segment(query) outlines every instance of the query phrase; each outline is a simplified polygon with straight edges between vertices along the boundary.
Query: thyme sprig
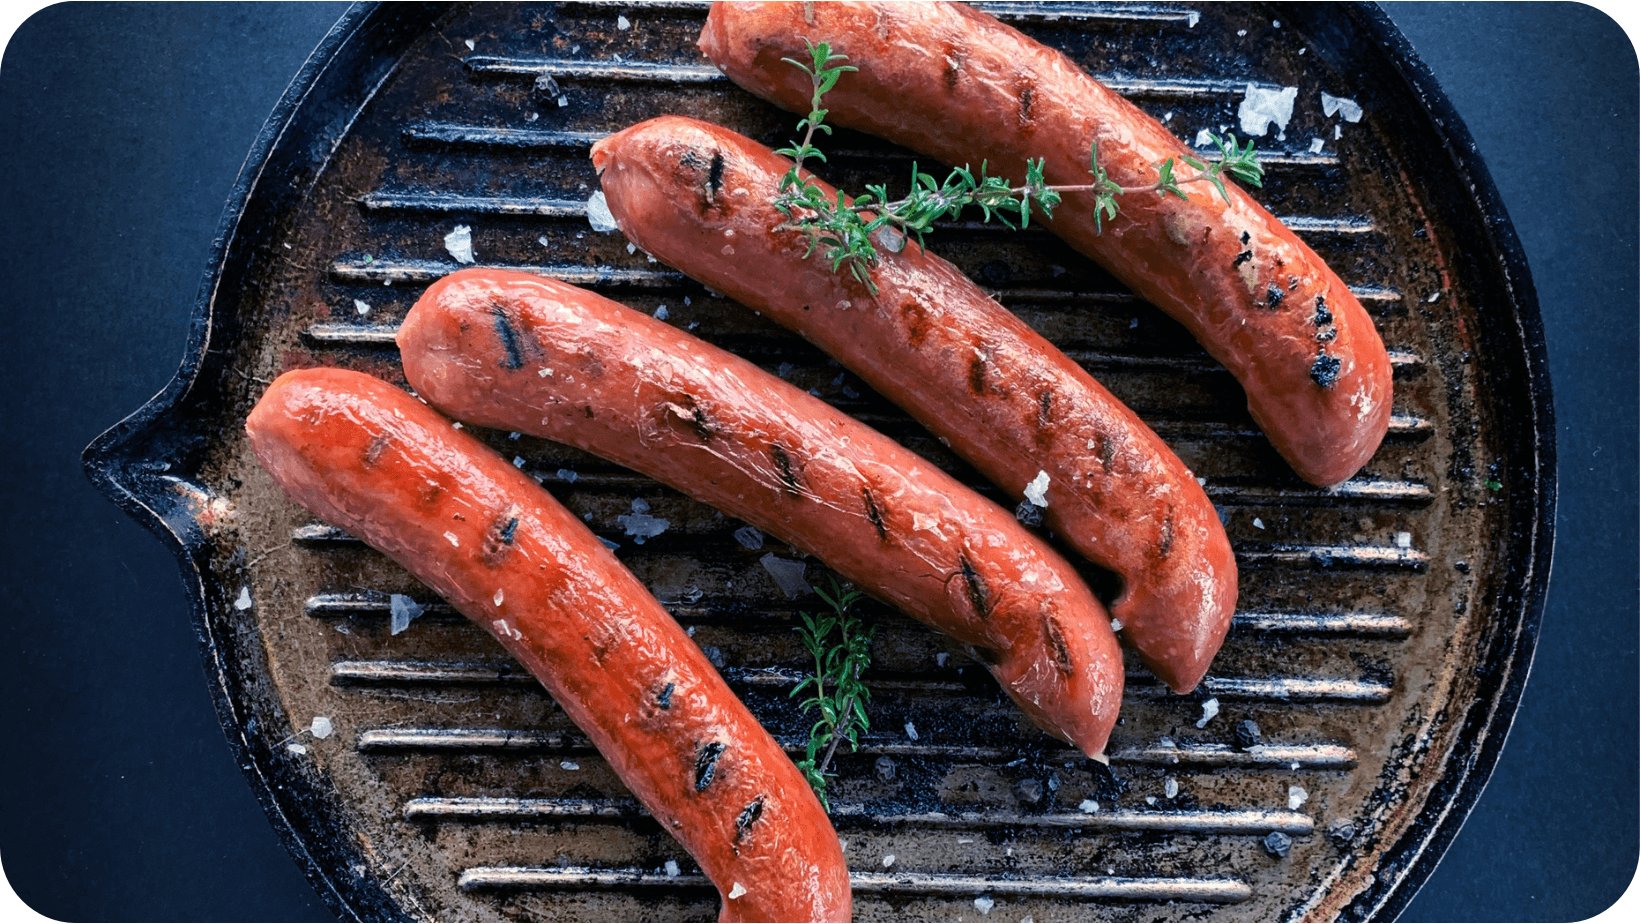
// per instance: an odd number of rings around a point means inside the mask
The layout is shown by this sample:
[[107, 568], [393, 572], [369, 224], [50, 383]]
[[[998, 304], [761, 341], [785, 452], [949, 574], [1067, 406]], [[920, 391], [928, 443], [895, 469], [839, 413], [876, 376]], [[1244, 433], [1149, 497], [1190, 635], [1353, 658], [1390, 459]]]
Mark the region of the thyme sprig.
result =
[[811, 60], [781, 59], [807, 73], [812, 81], [811, 112], [797, 124], [803, 140], [777, 152], [793, 159], [793, 165], [782, 178], [774, 205], [788, 220], [782, 227], [803, 230], [809, 237], [805, 260], [818, 250], [836, 272], [844, 271], [876, 293], [869, 271], [877, 265], [879, 244], [898, 254], [913, 236], [920, 246], [935, 221], [959, 216], [968, 206], [978, 206], [986, 223], [995, 219], [1011, 229], [1028, 227], [1033, 207], [1049, 218], [1066, 194], [1093, 193], [1096, 231], [1118, 214], [1118, 197], [1149, 192], [1186, 199], [1185, 184], [1208, 182], [1229, 202], [1224, 175], [1255, 187], [1262, 186], [1263, 171], [1251, 140], [1240, 146], [1232, 133], [1226, 140], [1209, 133], [1221, 156], [1212, 163], [1186, 154], [1179, 159], [1194, 172], [1182, 177], [1172, 157], [1158, 165], [1156, 182], [1127, 188], [1110, 179], [1098, 162], [1097, 142], [1091, 146], [1090, 163], [1091, 184], [1050, 186], [1043, 177], [1045, 158], [1027, 159], [1024, 184], [1015, 186], [1007, 178], [990, 175], [985, 161], [976, 172], [969, 167], [956, 168], [942, 181], [913, 164], [909, 195], [891, 201], [885, 184], [867, 185], [864, 193], [848, 203], [840, 190], [831, 198], [802, 171], [806, 160], [827, 161], [824, 153], [813, 143], [818, 132], [833, 133], [822, 100], [844, 73], [857, 71], [845, 55], [833, 54], [828, 43], [806, 43]]
[[828, 810], [828, 768], [840, 745], [846, 741], [852, 751], [858, 744], [858, 734], [870, 728], [866, 707], [871, 695], [859, 675], [869, 667], [876, 626], [868, 626], [851, 610], [863, 595], [857, 589], [843, 587], [833, 578], [829, 592], [816, 587], [816, 592], [832, 611], [815, 615], [805, 612], [799, 614], [804, 624], [797, 630], [814, 663], [814, 674], [804, 678], [790, 694], [793, 698], [807, 691], [809, 695], [800, 703], [804, 713], [818, 711], [819, 719], [812, 725], [804, 757], [796, 764]]

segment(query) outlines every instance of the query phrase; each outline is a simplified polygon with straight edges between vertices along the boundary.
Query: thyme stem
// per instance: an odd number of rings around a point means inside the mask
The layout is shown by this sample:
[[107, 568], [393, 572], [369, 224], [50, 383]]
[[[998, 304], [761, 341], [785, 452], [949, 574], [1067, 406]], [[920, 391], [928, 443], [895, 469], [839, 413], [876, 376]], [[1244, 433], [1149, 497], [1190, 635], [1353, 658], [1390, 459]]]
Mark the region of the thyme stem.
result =
[[[1222, 156], [1212, 164], [1187, 153], [1176, 160], [1196, 172], [1180, 177], [1179, 164], [1172, 158], [1154, 166], [1158, 177], [1155, 183], [1127, 188], [1111, 180], [1098, 162], [1097, 144], [1092, 145], [1089, 165], [1093, 183], [1051, 186], [1044, 177], [1045, 158], [1027, 159], [1023, 186], [988, 174], [985, 162], [977, 172], [968, 167], [956, 169], [942, 182], [913, 164], [910, 195], [890, 201], [885, 184], [870, 185], [850, 203], [839, 190], [830, 198], [803, 171], [807, 158], [827, 159], [813, 142], [820, 131], [831, 133], [822, 99], [844, 73], [858, 69], [843, 63], [848, 57], [832, 54], [828, 43], [813, 44], [806, 41], [811, 60], [782, 59], [811, 76], [811, 112], [798, 124], [804, 135], [800, 144], [776, 152], [792, 158], [793, 166], [782, 178], [774, 205], [787, 219], [779, 229], [804, 231], [809, 241], [804, 260], [819, 251], [831, 262], [833, 273], [845, 270], [874, 294], [878, 291], [869, 271], [877, 265], [879, 243], [898, 253], [913, 236], [922, 247], [924, 234], [939, 219], [956, 217], [969, 206], [979, 207], [987, 223], [994, 218], [1012, 229], [1015, 215], [1021, 228], [1028, 227], [1033, 205], [1049, 218], [1065, 194], [1093, 194], [1096, 231], [1118, 213], [1117, 197], [1147, 193], [1189, 199], [1182, 187], [1191, 183], [1209, 183], [1229, 202], [1225, 174], [1256, 187], [1262, 185], [1263, 170], [1250, 141], [1240, 147], [1232, 134], [1225, 140], [1209, 134]], [[886, 239], [877, 233], [884, 228], [895, 233]]]
[[828, 810], [828, 771], [832, 760], [845, 740], [851, 748], [857, 746], [858, 735], [870, 727], [865, 707], [871, 693], [860, 680], [861, 672], [869, 666], [875, 627], [867, 627], [850, 610], [861, 597], [860, 591], [844, 588], [833, 579], [830, 591], [816, 590], [832, 612], [815, 615], [805, 612], [799, 613], [803, 623], [797, 630], [815, 665], [814, 674], [801, 680], [790, 696], [810, 693], [801, 703], [803, 711], [820, 713], [812, 726], [804, 757], [795, 763]]

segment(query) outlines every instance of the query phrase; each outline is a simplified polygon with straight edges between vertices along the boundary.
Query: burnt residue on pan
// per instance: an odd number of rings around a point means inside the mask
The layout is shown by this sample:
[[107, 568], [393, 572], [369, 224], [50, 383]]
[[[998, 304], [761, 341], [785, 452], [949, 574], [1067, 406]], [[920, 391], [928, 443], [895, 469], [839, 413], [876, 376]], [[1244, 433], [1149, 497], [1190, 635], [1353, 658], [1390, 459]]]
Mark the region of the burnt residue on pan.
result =
[[[1331, 492], [1301, 484], [1256, 431], [1237, 386], [1173, 323], [1041, 231], [1005, 234], [954, 221], [928, 240], [1130, 404], [1204, 480], [1236, 547], [1243, 585], [1232, 633], [1201, 690], [1176, 697], [1133, 662], [1107, 768], [1030, 728], [970, 653], [875, 603], [862, 610], [876, 625], [871, 731], [837, 760], [832, 815], [847, 846], [861, 919], [953, 919], [985, 910], [1008, 919], [1267, 919], [1393, 917], [1432, 868], [1489, 773], [1525, 678], [1546, 578], [1553, 497], [1552, 430], [1540, 332], [1528, 273], [1494, 193], [1448, 105], [1389, 23], [1372, 8], [1067, 4], [993, 4], [996, 11], [1114, 85], [1183, 136], [1233, 124], [1246, 83], [1301, 88], [1285, 137], [1261, 139], [1269, 181], [1259, 197], [1336, 267], [1377, 319], [1395, 361], [1396, 415], [1384, 446], [1362, 474]], [[392, 332], [426, 283], [459, 266], [444, 237], [466, 225], [477, 263], [528, 268], [596, 289], [741, 354], [873, 425], [972, 484], [978, 479], [929, 435], [803, 342], [590, 227], [583, 207], [597, 187], [586, 148], [605, 133], [669, 110], [713, 119], [770, 144], [788, 141], [792, 119], [728, 85], [693, 49], [704, 7], [664, 4], [392, 5], [355, 9], [319, 50], [269, 124], [231, 201], [182, 372], [163, 395], [86, 450], [92, 479], [176, 548], [195, 589], [194, 611], [223, 727], [273, 822], [338, 915], [376, 919], [711, 919], [717, 900], [674, 840], [648, 818], [549, 698], [496, 644], [389, 562], [285, 501], [252, 461], [241, 427], [264, 382], [297, 365], [342, 364], [403, 384]], [[823, 582], [824, 566], [770, 540], [752, 550], [733, 537], [740, 524], [631, 473], [537, 438], [478, 432], [588, 521], [685, 625], [760, 719], [798, 754], [809, 724], [788, 694], [807, 662], [792, 627], [818, 599], [787, 600], [758, 561], [765, 553], [806, 562], [809, 582]], [[910, 155], [843, 131], [828, 141], [827, 178], [846, 187], [905, 181]], [[640, 545], [620, 527], [638, 499], [669, 526]], [[1358, 124], [1322, 112], [1318, 91], [1354, 98], [1366, 113]], [[717, 764], [709, 741], [689, 766], [709, 787]], [[395, 594], [424, 608], [407, 626], [393, 620]], [[1122, 590], [1091, 566], [1084, 570], [1106, 600]], [[756, 832], [756, 802], [741, 811], [737, 831]], [[308, 729], [322, 714], [337, 732], [319, 740]], [[801, 459], [770, 460], [797, 483]], [[1317, 304], [1318, 357], [1330, 320]], [[999, 588], [967, 588], [978, 609]], [[656, 689], [658, 711], [684, 690]]]

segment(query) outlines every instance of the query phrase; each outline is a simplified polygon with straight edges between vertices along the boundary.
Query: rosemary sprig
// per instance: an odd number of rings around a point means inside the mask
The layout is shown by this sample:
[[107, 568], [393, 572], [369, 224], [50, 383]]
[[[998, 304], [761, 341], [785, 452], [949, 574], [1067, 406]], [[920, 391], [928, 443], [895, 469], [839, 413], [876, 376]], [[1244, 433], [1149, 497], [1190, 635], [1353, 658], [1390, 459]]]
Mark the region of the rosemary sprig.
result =
[[804, 134], [801, 143], [777, 151], [793, 159], [793, 167], [782, 177], [775, 205], [789, 220], [783, 227], [799, 229], [809, 235], [804, 260], [819, 250], [835, 272], [844, 270], [875, 293], [869, 270], [877, 264], [879, 244], [897, 254], [913, 236], [922, 247], [923, 237], [937, 219], [957, 217], [968, 206], [978, 206], [985, 222], [996, 220], [1011, 228], [1028, 227], [1033, 205], [1049, 218], [1065, 194], [1093, 193], [1096, 230], [1118, 213], [1118, 196], [1151, 192], [1188, 199], [1183, 187], [1189, 183], [1208, 182], [1229, 202], [1224, 175], [1253, 186], [1262, 186], [1263, 171], [1251, 140], [1239, 147], [1233, 133], [1227, 140], [1208, 134], [1219, 149], [1220, 159], [1211, 163], [1188, 155], [1179, 159], [1195, 172], [1182, 178], [1172, 157], [1157, 166], [1157, 182], [1127, 188], [1110, 179], [1098, 162], [1096, 141], [1092, 146], [1090, 160], [1091, 184], [1049, 186], [1043, 175], [1045, 159], [1027, 160], [1025, 183], [1014, 187], [1007, 178], [988, 175], [988, 165], [983, 161], [977, 173], [968, 167], [954, 169], [943, 182], [913, 165], [909, 195], [890, 201], [885, 184], [867, 185], [864, 193], [847, 204], [840, 190], [831, 199], [802, 172], [809, 157], [825, 163], [825, 154], [813, 143], [817, 132], [832, 133], [822, 101], [844, 73], [858, 70], [842, 55], [833, 54], [828, 43], [806, 43], [811, 60], [782, 59], [811, 76], [811, 111], [796, 127]]
[[801, 705], [804, 712], [819, 711], [819, 718], [811, 727], [804, 758], [796, 764], [829, 811], [827, 769], [840, 744], [846, 741], [852, 751], [857, 746], [859, 733], [870, 729], [866, 708], [871, 692], [860, 680], [860, 674], [871, 664], [870, 646], [877, 627], [868, 627], [850, 610], [863, 596], [857, 589], [845, 589], [833, 578], [830, 592], [816, 587], [816, 592], [832, 611], [816, 615], [799, 613], [804, 625], [797, 630], [814, 662], [814, 674], [804, 678], [790, 694], [793, 698], [809, 690]]

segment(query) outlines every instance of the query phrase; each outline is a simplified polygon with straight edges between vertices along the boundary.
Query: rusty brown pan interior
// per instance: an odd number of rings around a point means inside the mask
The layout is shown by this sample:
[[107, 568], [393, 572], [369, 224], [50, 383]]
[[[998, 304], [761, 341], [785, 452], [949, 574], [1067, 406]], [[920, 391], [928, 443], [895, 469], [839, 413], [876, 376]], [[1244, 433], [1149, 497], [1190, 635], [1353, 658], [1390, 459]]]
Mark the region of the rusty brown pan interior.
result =
[[[1251, 424], [1240, 388], [1172, 322], [1050, 236], [951, 223], [928, 241], [1073, 357], [1150, 423], [1205, 483], [1225, 522], [1244, 577], [1234, 629], [1200, 692], [1176, 697], [1133, 662], [1107, 771], [1025, 724], [982, 668], [924, 627], [874, 604], [873, 731], [841, 763], [833, 814], [854, 873], [858, 919], [1259, 919], [1393, 916], [1429, 873], [1490, 771], [1528, 668], [1547, 571], [1553, 492], [1552, 433], [1536, 304], [1518, 245], [1448, 106], [1383, 15], [1367, 7], [984, 3], [987, 8], [1074, 59], [1185, 136], [1230, 127], [1247, 86], [1300, 88], [1285, 136], [1260, 139], [1269, 180], [1260, 197], [1339, 271], [1377, 320], [1395, 364], [1395, 413], [1385, 445], [1357, 477], [1331, 491], [1302, 484]], [[87, 461], [107, 491], [174, 543], [191, 575], [219, 714], [271, 818], [336, 912], [361, 918], [703, 920], [716, 915], [716, 895], [534, 681], [493, 642], [388, 560], [289, 503], [253, 462], [241, 426], [265, 384], [285, 369], [321, 364], [353, 367], [404, 385], [392, 333], [423, 287], [456, 267], [443, 238], [465, 224], [480, 264], [527, 269], [590, 287], [734, 351], [831, 402], [990, 493], [932, 437], [806, 343], [589, 226], [584, 203], [597, 186], [586, 148], [605, 133], [668, 111], [713, 119], [767, 143], [785, 142], [795, 120], [728, 84], [693, 48], [706, 8], [700, 3], [358, 7], [329, 36], [269, 124], [239, 188], [183, 371], [161, 397], [93, 445]], [[800, 751], [807, 723], [786, 697], [804, 665], [794, 615], [818, 600], [787, 600], [758, 561], [766, 554], [806, 561], [811, 584], [827, 571], [771, 538], [755, 549], [733, 538], [740, 523], [644, 478], [542, 439], [479, 431], [593, 527], [684, 625], [775, 737]], [[840, 131], [828, 178], [850, 189], [908, 173], [908, 153]], [[640, 545], [617, 524], [638, 499], [671, 526]], [[390, 631], [393, 594], [426, 606], [404, 632]], [[1361, 104], [1359, 123], [1323, 112], [1321, 92]], [[1473, 183], [1431, 183], [1457, 170]]]

